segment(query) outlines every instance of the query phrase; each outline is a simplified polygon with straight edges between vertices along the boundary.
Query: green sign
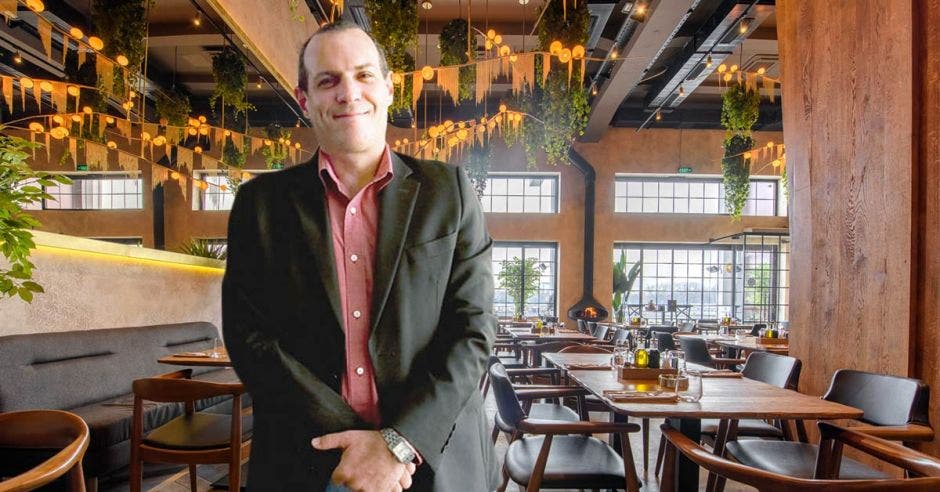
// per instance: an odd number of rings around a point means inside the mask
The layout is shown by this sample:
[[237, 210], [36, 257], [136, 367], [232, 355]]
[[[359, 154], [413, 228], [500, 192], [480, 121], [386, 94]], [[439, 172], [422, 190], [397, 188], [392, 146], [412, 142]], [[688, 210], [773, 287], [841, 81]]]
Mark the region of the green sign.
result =
[[689, 174], [693, 172], [693, 171], [692, 167], [688, 166], [683, 166], [678, 168], [678, 173], [681, 174]]
[[78, 164], [77, 166], [77, 170], [80, 171], [88, 171], [88, 165], [86, 164]]

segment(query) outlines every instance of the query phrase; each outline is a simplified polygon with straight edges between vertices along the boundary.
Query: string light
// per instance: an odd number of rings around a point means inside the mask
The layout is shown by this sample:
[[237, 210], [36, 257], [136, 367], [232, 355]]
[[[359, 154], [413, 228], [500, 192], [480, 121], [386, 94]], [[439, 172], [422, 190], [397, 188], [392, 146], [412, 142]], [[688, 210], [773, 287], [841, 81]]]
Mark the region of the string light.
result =
[[655, 118], [656, 121], [660, 121], [662, 120], [662, 116], [661, 111], [657, 109], [656, 113]]
[[433, 6], [431, 1], [429, 0], [422, 0], [421, 5], [424, 10], [428, 10], [432, 9]]
[[196, 16], [193, 18], [192, 22], [195, 27], [200, 27], [202, 22], [201, 16], [201, 12], [197, 12]]
[[76, 27], [71, 27], [69, 33], [73, 38], [80, 40], [84, 37], [84, 34], [82, 30]]
[[713, 60], [711, 55], [709, 53], [706, 58], [706, 68], [711, 68], [711, 67], [713, 64]]
[[14, 54], [13, 59], [14, 63], [17, 64], [22, 64], [23, 60], [21, 55], [18, 51]]

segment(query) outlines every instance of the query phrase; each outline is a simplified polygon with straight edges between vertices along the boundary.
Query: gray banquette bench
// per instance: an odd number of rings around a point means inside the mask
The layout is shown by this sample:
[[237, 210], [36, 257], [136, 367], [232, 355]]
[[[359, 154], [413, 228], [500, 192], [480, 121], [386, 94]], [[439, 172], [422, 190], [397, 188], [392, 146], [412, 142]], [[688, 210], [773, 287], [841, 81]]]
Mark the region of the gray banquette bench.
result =
[[[213, 338], [219, 336], [215, 326], [207, 322], [184, 323], [96, 330], [30, 334], [0, 337], [0, 412], [30, 409], [54, 409], [67, 410], [81, 416], [90, 427], [90, 443], [83, 461], [83, 468], [93, 487], [97, 479], [127, 467], [129, 463], [130, 429], [133, 408], [132, 381], [178, 370], [184, 368], [157, 362], [159, 358], [173, 353], [203, 350], [212, 346]], [[148, 402], [145, 406], [144, 430], [158, 426], [181, 414], [181, 404]], [[234, 371], [228, 368], [193, 368], [193, 379], [221, 382], [238, 381]], [[230, 413], [230, 403], [218, 399], [197, 402], [197, 411], [212, 406], [211, 411]], [[245, 396], [246, 405], [250, 405], [250, 399]]]

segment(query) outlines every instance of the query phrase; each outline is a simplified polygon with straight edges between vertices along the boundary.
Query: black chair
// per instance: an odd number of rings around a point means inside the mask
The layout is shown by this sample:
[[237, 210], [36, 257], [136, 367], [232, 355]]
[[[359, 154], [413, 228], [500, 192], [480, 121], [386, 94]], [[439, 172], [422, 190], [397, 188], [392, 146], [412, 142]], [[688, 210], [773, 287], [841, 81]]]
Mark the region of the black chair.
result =
[[723, 369], [745, 362], [741, 359], [719, 358], [712, 356], [708, 349], [704, 339], [696, 336], [683, 336], [678, 338], [681, 348], [685, 353], [687, 362], [697, 364], [703, 365], [717, 369]]
[[578, 331], [581, 333], [589, 334], [591, 332], [588, 330], [587, 323], [582, 319], [577, 319]]
[[[513, 438], [508, 447], [503, 466], [503, 481], [497, 490], [504, 491], [510, 479], [530, 491], [542, 489], [573, 488], [614, 489], [623, 488], [632, 492], [640, 490], [627, 433], [639, 431], [637, 424], [593, 422], [580, 421], [576, 422], [537, 420], [527, 416], [505, 369], [500, 364], [495, 364], [489, 369], [499, 417], [512, 429]], [[623, 459], [605, 443], [591, 436], [594, 433], [620, 433]], [[559, 389], [554, 391], [577, 391], [578, 388]]]
[[610, 328], [608, 325], [596, 323], [597, 322], [589, 322], [589, 326], [593, 324], [593, 327], [591, 327], [591, 332], [594, 337], [595, 338], [602, 341], [606, 340], [606, 337]]
[[[823, 399], [862, 409], [864, 414], [859, 420], [866, 425], [853, 426], [852, 430], [891, 440], [902, 441], [928, 441], [933, 439], [934, 434], [928, 419], [929, 387], [916, 379], [843, 369], [836, 372]], [[728, 442], [726, 453], [744, 465], [775, 473], [802, 478], [812, 478], [819, 446], [802, 442], [753, 440]], [[870, 479], [888, 476], [857, 461], [844, 458], [838, 476], [843, 479]]]
[[758, 323], [754, 325], [753, 326], [750, 333], [751, 336], [759, 337], [764, 330], [766, 330], [767, 326], [767, 325], [762, 323]]
[[675, 340], [671, 333], [654, 332], [658, 343], [658, 349], [661, 354], [668, 350], [674, 350], [677, 348], [675, 344]]
[[615, 345], [620, 344], [626, 344], [630, 340], [631, 336], [630, 330], [626, 328], [615, 328], [615, 332], [611, 338], [611, 343]]

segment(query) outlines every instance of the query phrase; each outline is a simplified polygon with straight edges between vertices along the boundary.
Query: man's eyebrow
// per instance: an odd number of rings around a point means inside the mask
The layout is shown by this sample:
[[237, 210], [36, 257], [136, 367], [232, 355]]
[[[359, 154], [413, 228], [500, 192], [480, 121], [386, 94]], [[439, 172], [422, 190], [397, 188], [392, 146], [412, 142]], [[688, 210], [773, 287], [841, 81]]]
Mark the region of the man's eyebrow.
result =
[[[378, 68], [377, 65], [371, 62], [366, 63], [358, 65], [353, 68], [356, 70], [362, 70], [367, 68], [371, 68], [375, 69]], [[333, 76], [337, 75], [341, 72], [339, 71], [324, 70], [326, 71], [321, 71], [315, 74], [314, 78], [326, 75]]]

